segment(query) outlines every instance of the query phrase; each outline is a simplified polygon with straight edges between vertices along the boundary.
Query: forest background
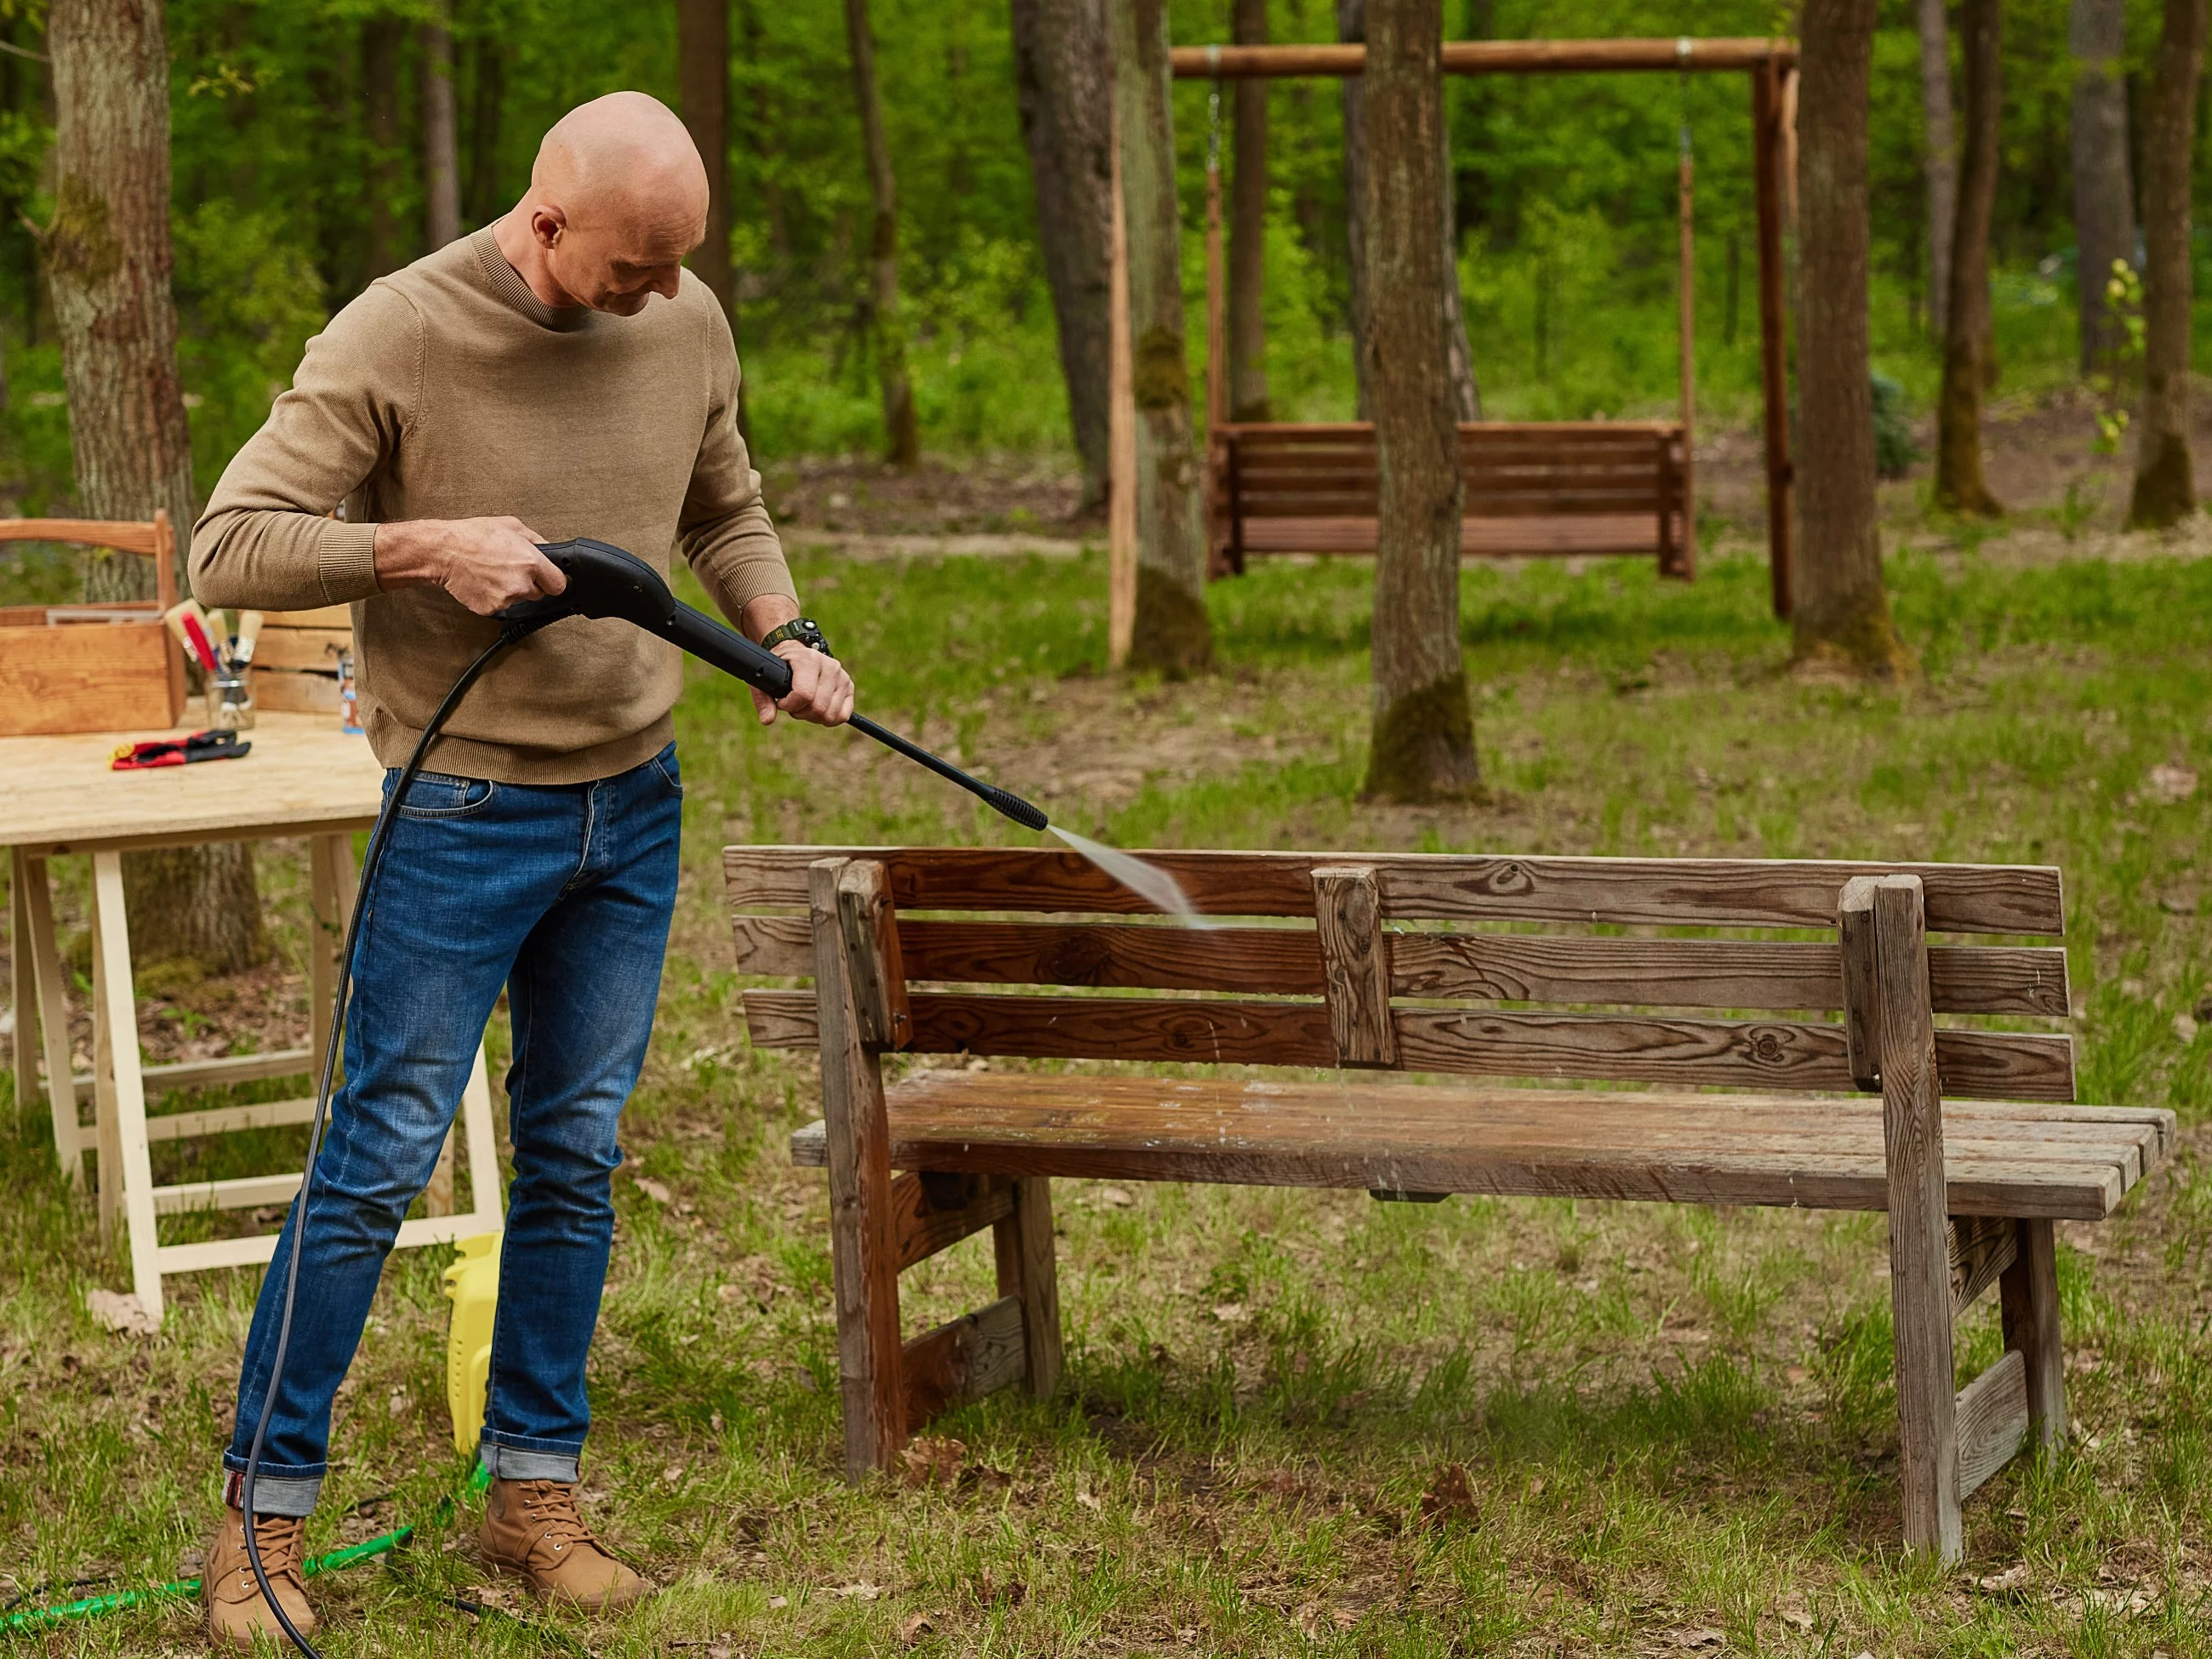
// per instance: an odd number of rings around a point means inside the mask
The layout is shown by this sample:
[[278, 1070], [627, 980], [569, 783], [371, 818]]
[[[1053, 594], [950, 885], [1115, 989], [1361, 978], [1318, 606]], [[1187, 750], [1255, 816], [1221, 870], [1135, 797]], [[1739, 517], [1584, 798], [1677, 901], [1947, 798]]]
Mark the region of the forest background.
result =
[[[1757, 331], [1748, 99], [1739, 76], [1455, 77], [1447, 82], [1462, 288], [1486, 414], [1532, 419], [1671, 415], [1675, 389], [1674, 154], [1686, 115], [1698, 155], [1698, 370], [1702, 417], [1743, 425], [1756, 421]], [[203, 495], [286, 383], [307, 337], [375, 276], [424, 252], [420, 0], [169, 0], [176, 290], [198, 482]], [[1016, 94], [1006, 0], [874, 0], [872, 10], [899, 195], [902, 312], [923, 446], [948, 458], [990, 453], [1074, 460]], [[869, 196], [842, 9], [831, 0], [731, 0], [732, 251], [753, 441], [764, 459], [868, 452], [884, 443], [866, 311]], [[512, 204], [544, 127], [576, 102], [625, 86], [676, 101], [676, 8], [625, 0], [457, 0], [452, 14], [462, 225], [473, 229]], [[2007, 392], [2076, 380], [2067, 0], [2012, 0], [2005, 10], [2002, 152], [1993, 240], [1997, 355]], [[31, 225], [50, 222], [52, 95], [42, 66], [44, 0], [0, 1], [0, 514], [59, 511], [71, 497], [68, 408]], [[1266, 318], [1269, 387], [1278, 418], [1349, 419], [1353, 402], [1340, 91], [1335, 82], [1287, 81], [1272, 92]], [[1915, 0], [1885, 0], [1875, 50], [1872, 118], [1874, 361], [1919, 412], [1933, 403], [1941, 356], [1928, 321], [1924, 144]], [[1447, 34], [1460, 38], [1791, 33], [1793, 9], [1766, 0], [1447, 0]], [[1208, 87], [1178, 82], [1175, 112], [1189, 301], [1200, 296]], [[2152, 0], [2130, 0], [2127, 61], [2133, 148], [2159, 16]], [[1277, 42], [1335, 39], [1331, 0], [1272, 0], [1269, 30]], [[1228, 40], [1230, 0], [1173, 0], [1176, 44]]]

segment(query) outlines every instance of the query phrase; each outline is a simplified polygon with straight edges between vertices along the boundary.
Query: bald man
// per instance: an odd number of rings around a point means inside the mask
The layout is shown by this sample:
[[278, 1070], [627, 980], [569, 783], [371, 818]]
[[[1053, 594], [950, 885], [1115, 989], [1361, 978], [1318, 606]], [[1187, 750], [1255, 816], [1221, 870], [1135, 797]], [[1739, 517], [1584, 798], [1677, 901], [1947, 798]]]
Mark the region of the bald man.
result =
[[[303, 1634], [313, 1624], [301, 1576], [305, 1528], [325, 1472], [331, 1415], [399, 1223], [431, 1176], [498, 995], [509, 997], [514, 1057], [507, 1076], [514, 1161], [481, 1457], [489, 1475], [483, 1558], [544, 1595], [602, 1609], [627, 1605], [648, 1587], [592, 1537], [574, 1495], [590, 1417], [584, 1376], [611, 1245], [617, 1118], [646, 1054], [678, 879], [682, 787], [669, 719], [683, 677], [677, 649], [622, 621], [574, 618], [550, 626], [500, 658], [458, 708], [398, 811], [354, 963], [343, 1070], [306, 1213], [298, 1299], [281, 1387], [269, 1398], [283, 1286], [297, 1232], [288, 1227], [262, 1287], [241, 1368], [224, 1518], [203, 1572], [210, 1639], [239, 1649], [277, 1628], [246, 1565], [239, 1481], [265, 1406], [269, 1422], [255, 1488], [256, 1537], [279, 1600]], [[226, 471], [192, 538], [193, 591], [205, 605], [286, 610], [351, 605], [368, 742], [387, 769], [399, 767], [458, 674], [499, 632], [492, 613], [564, 586], [538, 544], [588, 535], [666, 567], [678, 549], [732, 622], [792, 663], [791, 715], [836, 725], [851, 712], [853, 686], [801, 610], [737, 424], [739, 368], [725, 317], [680, 260], [702, 240], [708, 196], [705, 172], [680, 122], [653, 99], [624, 92], [573, 110], [544, 139], [526, 196], [499, 222], [372, 284], [309, 343], [291, 388]], [[779, 709], [755, 694], [763, 724]]]

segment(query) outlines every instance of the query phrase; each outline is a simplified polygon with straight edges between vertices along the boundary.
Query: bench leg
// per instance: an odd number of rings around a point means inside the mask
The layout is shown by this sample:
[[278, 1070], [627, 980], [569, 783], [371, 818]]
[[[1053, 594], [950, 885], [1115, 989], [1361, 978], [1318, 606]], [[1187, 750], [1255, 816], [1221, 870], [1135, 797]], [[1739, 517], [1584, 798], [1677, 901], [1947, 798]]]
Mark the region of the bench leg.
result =
[[1033, 1395], [1041, 1399], [1055, 1392], [1062, 1370], [1062, 1342], [1056, 1282], [1056, 1261], [1048, 1177], [1020, 1177], [1014, 1180], [1014, 1213], [993, 1225], [1000, 1296], [1018, 1297], [1022, 1304], [1027, 1382]]
[[2005, 1347], [2020, 1351], [2025, 1362], [2030, 1445], [2042, 1451], [2055, 1451], [2065, 1439], [2067, 1424], [2053, 1224], [2047, 1219], [2020, 1221], [2020, 1242], [2014, 1261], [2002, 1274], [1999, 1284]]

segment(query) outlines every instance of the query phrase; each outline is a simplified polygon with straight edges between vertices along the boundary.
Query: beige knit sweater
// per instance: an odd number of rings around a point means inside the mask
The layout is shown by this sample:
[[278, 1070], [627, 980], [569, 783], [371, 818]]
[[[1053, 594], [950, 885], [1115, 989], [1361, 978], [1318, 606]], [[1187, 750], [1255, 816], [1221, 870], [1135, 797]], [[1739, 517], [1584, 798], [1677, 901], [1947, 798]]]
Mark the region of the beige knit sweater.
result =
[[[485, 228], [372, 284], [310, 342], [292, 386], [227, 468], [194, 532], [190, 568], [194, 594], [207, 605], [293, 611], [349, 601], [353, 607], [362, 708], [374, 751], [386, 766], [402, 763], [438, 701], [499, 628], [429, 585], [380, 592], [372, 557], [376, 521], [513, 514], [550, 542], [586, 535], [627, 548], [665, 573], [678, 547], [730, 618], [757, 596], [795, 592], [736, 421], [739, 369], [727, 323], [708, 290], [687, 271], [675, 300], [655, 297], [634, 318], [547, 307], [531, 292]], [[541, 631], [498, 659], [453, 714], [428, 763], [437, 770], [518, 783], [568, 783], [610, 775], [645, 761], [667, 742], [683, 671], [678, 650], [622, 621], [570, 618]]]

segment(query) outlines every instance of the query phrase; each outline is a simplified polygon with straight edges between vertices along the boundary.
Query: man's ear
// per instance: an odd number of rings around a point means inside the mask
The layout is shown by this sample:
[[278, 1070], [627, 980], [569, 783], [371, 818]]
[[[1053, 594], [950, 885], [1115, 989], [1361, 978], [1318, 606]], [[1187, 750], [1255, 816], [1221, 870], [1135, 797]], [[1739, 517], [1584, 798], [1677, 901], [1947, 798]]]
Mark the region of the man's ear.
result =
[[543, 248], [552, 248], [565, 227], [565, 212], [556, 205], [543, 204], [533, 209], [529, 218], [530, 229], [534, 238]]

